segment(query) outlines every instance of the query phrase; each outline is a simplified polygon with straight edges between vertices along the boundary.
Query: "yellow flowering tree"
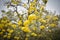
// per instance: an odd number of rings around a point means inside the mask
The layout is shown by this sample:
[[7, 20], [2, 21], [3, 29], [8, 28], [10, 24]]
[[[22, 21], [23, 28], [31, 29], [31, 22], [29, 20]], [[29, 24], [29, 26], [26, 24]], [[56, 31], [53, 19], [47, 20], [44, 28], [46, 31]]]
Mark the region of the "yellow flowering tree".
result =
[[[56, 39], [54, 39], [54, 36], [53, 35], [56, 31], [55, 30], [59, 28], [58, 25], [60, 21], [59, 17], [60, 18], [58, 15], [53, 14], [52, 12], [49, 12], [47, 10], [45, 10], [45, 8], [48, 0], [27, 0], [28, 2], [27, 3], [23, 3], [22, 0], [12, 0], [9, 3], [7, 3], [7, 8], [10, 8], [11, 7], [15, 8], [15, 9], [13, 9], [14, 11], [10, 10], [6, 12], [5, 10], [2, 10], [2, 18], [0, 18], [0, 40], [56, 40]], [[25, 13], [22, 11], [23, 13], [20, 13], [18, 12], [18, 6], [24, 7], [25, 9], [22, 10], [28, 11]], [[40, 3], [40, 1], [42, 1], [43, 3]], [[26, 10], [25, 9], [26, 9]]]

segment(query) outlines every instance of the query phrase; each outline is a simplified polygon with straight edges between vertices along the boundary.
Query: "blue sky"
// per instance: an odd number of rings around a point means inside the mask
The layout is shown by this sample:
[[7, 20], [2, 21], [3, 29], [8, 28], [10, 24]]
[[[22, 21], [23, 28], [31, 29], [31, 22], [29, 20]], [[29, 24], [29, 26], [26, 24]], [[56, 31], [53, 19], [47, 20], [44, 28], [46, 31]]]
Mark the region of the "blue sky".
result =
[[[47, 2], [46, 8], [47, 10], [56, 11], [58, 13], [60, 13], [60, 0], [48, 0], [48, 4]], [[4, 3], [9, 0], [0, 0], [0, 12], [2, 9], [6, 9], [7, 8], [3, 6], [5, 6]], [[0, 14], [1, 16], [1, 11]], [[25, 1], [26, 0], [24, 0], [24, 1]]]

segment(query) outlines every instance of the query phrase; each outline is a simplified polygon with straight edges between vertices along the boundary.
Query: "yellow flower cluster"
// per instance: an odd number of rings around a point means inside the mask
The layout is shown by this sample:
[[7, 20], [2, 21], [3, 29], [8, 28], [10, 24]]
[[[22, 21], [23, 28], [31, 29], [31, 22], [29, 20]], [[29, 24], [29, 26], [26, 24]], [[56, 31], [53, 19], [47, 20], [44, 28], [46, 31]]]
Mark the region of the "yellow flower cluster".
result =
[[34, 14], [32, 14], [28, 16], [28, 20], [33, 21], [31, 20], [36, 20], [37, 18], [38, 17]]
[[33, 33], [30, 34], [33, 36], [37, 36], [37, 34], [33, 32]]
[[31, 28], [35, 31], [36, 29], [36, 27]]
[[54, 15], [53, 20], [58, 20], [58, 18], [59, 17], [55, 16]]
[[25, 39], [26, 40], [28, 40], [27, 36]]
[[40, 9], [40, 11], [44, 10], [44, 6], [41, 6]]
[[21, 28], [24, 32], [28, 32], [28, 33], [32, 31], [28, 28], [30, 27], [23, 27]]
[[45, 23], [46, 23], [46, 19], [45, 21], [42, 17], [41, 19], [39, 19], [40, 22]]
[[52, 15], [46, 15], [46, 17], [48, 20], [51, 16]]
[[16, 24], [12, 24], [12, 26], [11, 24], [12, 28], [16, 29], [15, 28], [17, 27]]
[[35, 4], [36, 6], [36, 1], [38, 0], [34, 0], [34, 1], [30, 3], [30, 4], [28, 12], [31, 13], [36, 9]]
[[3, 29], [4, 25], [5, 24], [0, 24], [0, 29]]
[[4, 35], [3, 38], [7, 37], [7, 35]]
[[16, 36], [13, 38], [19, 40], [19, 37]]
[[[38, 38], [39, 38], [39, 40], [40, 40], [41, 37], [43, 37], [43, 36], [46, 37], [46, 32], [49, 33], [51, 32], [52, 35], [52, 30], [50, 28], [54, 28], [54, 27], [57, 28], [56, 26], [57, 26], [58, 20], [59, 20], [58, 16], [56, 16], [54, 15], [53, 17], [52, 14], [49, 14], [49, 12], [47, 12], [47, 10], [44, 10], [45, 4], [42, 4], [42, 5], [39, 2], [38, 0], [27, 0], [32, 2], [29, 2], [29, 5], [26, 4], [26, 3], [23, 3], [22, 6], [24, 6], [24, 8], [27, 8], [27, 10], [28, 12], [26, 13], [26, 15], [25, 15], [25, 12], [23, 12], [23, 14], [20, 15], [19, 12], [16, 12], [17, 15], [14, 15], [15, 13], [13, 14], [14, 16], [12, 18], [14, 19], [15, 16], [16, 16], [16, 19], [15, 20], [10, 19], [10, 17], [8, 16], [7, 17], [3, 17], [0, 19], [0, 34], [1, 36], [0, 37], [1, 40], [5, 40], [6, 39], [6, 40], [31, 40], [32, 39], [32, 40], [35, 40], [36, 37], [38, 37], [36, 40], [38, 40]], [[15, 5], [15, 6], [17, 6], [17, 4], [19, 4], [20, 0], [11, 0], [11, 2], [13, 6]], [[12, 22], [12, 21], [15, 21], [15, 22]], [[47, 38], [50, 39], [50, 38]], [[28, 6], [28, 8], [27, 7]], [[29, 14], [29, 13], [31, 13]], [[7, 17], [9, 17], [7, 18]], [[17, 21], [17, 20], [19, 20]], [[47, 36], [47, 37], [49, 37]], [[4, 38], [2, 39], [2, 38]], [[22, 38], [20, 39], [20, 38]], [[46, 1], [45, 1], [46, 2]], [[15, 11], [14, 11], [15, 12]], [[27, 13], [28, 13], [28, 14]], [[47, 13], [48, 13], [48, 14]], [[33, 38], [33, 39], [32, 39]]]
[[31, 21], [28, 20], [24, 21], [24, 26], [29, 26], [30, 22]]
[[4, 34], [2, 33], [4, 32], [0, 32], [0, 35]]
[[45, 28], [44, 24], [43, 26], [42, 24], [40, 27], [41, 30]]
[[18, 25], [21, 25], [22, 23], [22, 21], [20, 19], [18, 22]]
[[13, 30], [9, 29], [6, 30], [10, 33], [13, 33]]
[[30, 7], [28, 12], [31, 13], [36, 9], [34, 7]]
[[50, 26], [52, 27], [56, 27], [56, 24], [55, 23], [51, 23]]

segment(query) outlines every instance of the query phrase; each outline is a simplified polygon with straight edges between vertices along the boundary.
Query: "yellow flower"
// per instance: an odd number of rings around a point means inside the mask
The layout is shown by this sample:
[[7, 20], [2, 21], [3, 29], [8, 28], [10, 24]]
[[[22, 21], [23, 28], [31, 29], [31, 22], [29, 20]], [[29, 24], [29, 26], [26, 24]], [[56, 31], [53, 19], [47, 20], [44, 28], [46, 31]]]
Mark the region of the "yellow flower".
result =
[[37, 35], [40, 37], [43, 35], [41, 34]]
[[0, 24], [0, 29], [3, 29], [4, 25], [5, 24]]
[[10, 30], [10, 33], [14, 32], [12, 31], [14, 30]]
[[19, 34], [20, 34], [20, 32], [16, 32]]
[[29, 13], [31, 13], [37, 8], [33, 7], [36, 5], [36, 2], [32, 2], [31, 1], [30, 6], [28, 10]]
[[14, 38], [18, 40], [20, 38], [16, 36]]
[[36, 4], [36, 2], [31, 2], [30, 5], [30, 7], [34, 7]]
[[26, 37], [29, 37], [31, 35], [27, 34], [26, 33]]
[[22, 31], [27, 32], [31, 32], [31, 30], [27, 27], [22, 27], [22, 29], [21, 27]]
[[27, 26], [31, 23], [29, 22], [31, 21], [27, 20], [25, 21], [24, 22], [24, 26]]
[[15, 29], [16, 28], [16, 24], [12, 24], [11, 26]]
[[2, 29], [2, 32], [5, 32], [5, 29]]
[[56, 24], [52, 23], [49, 25], [52, 27], [56, 27]]
[[11, 36], [9, 35], [7, 37], [9, 40]]
[[18, 37], [14, 36], [15, 39], [18, 39], [16, 38]]
[[47, 15], [46, 17], [48, 20], [51, 16], [52, 15]]
[[37, 36], [37, 34], [33, 32], [33, 33], [30, 34], [33, 36]]
[[41, 19], [39, 19], [40, 22], [45, 23], [46, 23], [46, 19], [45, 21], [42, 17]]
[[1, 20], [1, 23], [5, 23], [5, 21], [3, 20]]
[[36, 27], [31, 28], [35, 31], [36, 29]]
[[7, 31], [9, 32], [10, 30], [8, 27]]
[[40, 9], [40, 11], [44, 10], [44, 6], [41, 6]]
[[55, 16], [54, 15], [53, 20], [58, 20], [58, 18], [59, 17]]
[[0, 32], [0, 34], [3, 34], [3, 32]]
[[40, 29], [44, 29], [46, 27], [42, 25], [41, 24]]
[[28, 40], [27, 36], [25, 39], [26, 40]]
[[28, 12], [31, 13], [35, 10], [35, 7], [29, 7], [29, 8]]
[[3, 38], [7, 37], [7, 35], [4, 35]]
[[14, 30], [8, 29], [6, 30], [10, 33], [14, 32], [12, 31]]
[[37, 10], [36, 8], [34, 13], [37, 15], [39, 12]]
[[28, 16], [28, 18], [31, 22], [31, 20], [36, 20], [37, 18], [38, 17], [34, 14], [32, 14]]
[[20, 19], [18, 22], [18, 25], [21, 25], [22, 23], [22, 21]]
[[7, 25], [11, 26], [12, 24], [10, 21]]
[[17, 40], [20, 38], [18, 37], [17, 37]]
[[11, 36], [11, 33], [8, 33], [9, 36]]
[[27, 7], [27, 5], [25, 4], [23, 4], [23, 7]]

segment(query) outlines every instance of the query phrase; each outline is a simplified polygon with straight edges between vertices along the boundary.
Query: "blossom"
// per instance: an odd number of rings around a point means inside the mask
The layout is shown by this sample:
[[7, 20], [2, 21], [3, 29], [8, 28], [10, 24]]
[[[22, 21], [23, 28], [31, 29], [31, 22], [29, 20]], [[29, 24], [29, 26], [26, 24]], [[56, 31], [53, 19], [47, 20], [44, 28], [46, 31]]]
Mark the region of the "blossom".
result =
[[37, 8], [35, 7], [36, 3], [35, 0], [34, 2], [31, 2], [29, 7], [28, 12], [31, 13]]
[[6, 30], [10, 33], [14, 32], [12, 31], [14, 30], [8, 29]]
[[25, 21], [24, 22], [24, 26], [27, 26], [31, 23], [29, 22], [31, 21], [27, 20]]
[[20, 19], [18, 22], [18, 25], [21, 25], [22, 23], [22, 21]]
[[7, 25], [11, 26], [12, 24], [10, 21]]
[[55, 16], [54, 15], [53, 20], [58, 20], [58, 18], [59, 17]]
[[13, 38], [18, 40], [20, 38], [16, 36]]
[[39, 12], [38, 13], [37, 9], [35, 9], [35, 14], [37, 15]]
[[56, 24], [55, 23], [51, 23], [50, 26], [52, 27], [56, 27]]
[[48, 20], [51, 16], [52, 15], [46, 15], [46, 17]]
[[25, 39], [26, 40], [28, 40], [27, 36]]
[[11, 36], [11, 33], [9, 33], [7, 34]]
[[46, 19], [45, 21], [42, 17], [41, 19], [39, 19], [40, 22], [45, 23], [46, 23]]
[[0, 24], [0, 28], [1, 30], [4, 26], [4, 24]]
[[21, 29], [25, 32], [31, 32], [31, 30], [27, 27], [22, 27]]
[[3, 38], [7, 37], [7, 35], [4, 35]]
[[9, 40], [11, 36], [9, 35], [7, 37]]
[[41, 11], [44, 10], [44, 6], [41, 6], [40, 9]]
[[37, 34], [33, 32], [33, 33], [30, 34], [33, 36], [37, 36]]
[[34, 14], [32, 14], [28, 16], [28, 18], [30, 21], [38, 19], [36, 18], [38, 17]]
[[11, 24], [12, 28], [16, 29], [14, 28], [16, 28], [16, 24], [12, 24], [12, 26]]
[[5, 32], [5, 29], [2, 29], [2, 32]]
[[31, 13], [35, 10], [35, 7], [29, 7], [29, 8], [28, 12]]
[[0, 34], [3, 34], [3, 32], [0, 32]]
[[45, 27], [46, 26], [42, 25], [41, 24], [40, 29], [44, 29]]
[[36, 27], [31, 28], [35, 31], [36, 29]]

